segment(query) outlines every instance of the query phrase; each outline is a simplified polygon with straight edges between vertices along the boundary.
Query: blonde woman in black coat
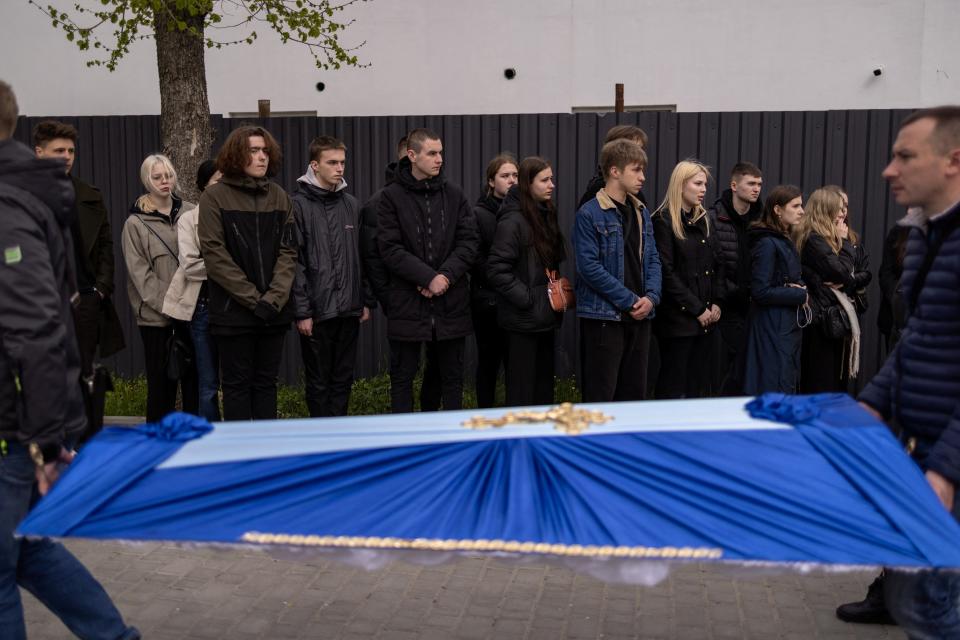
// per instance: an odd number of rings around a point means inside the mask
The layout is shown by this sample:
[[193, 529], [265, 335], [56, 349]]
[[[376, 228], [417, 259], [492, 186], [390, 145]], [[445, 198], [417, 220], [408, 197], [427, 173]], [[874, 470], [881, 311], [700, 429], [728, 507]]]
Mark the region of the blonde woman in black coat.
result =
[[709, 218], [703, 205], [709, 174], [708, 168], [697, 162], [688, 160], [679, 163], [673, 170], [665, 199], [652, 218], [654, 232], [662, 270], [662, 299], [653, 323], [660, 350], [660, 369], [656, 387], [656, 398], [692, 398], [705, 396], [712, 351], [710, 344], [713, 330], [721, 315], [720, 303], [722, 279], [718, 273], [720, 262], [716, 238], [711, 233]]

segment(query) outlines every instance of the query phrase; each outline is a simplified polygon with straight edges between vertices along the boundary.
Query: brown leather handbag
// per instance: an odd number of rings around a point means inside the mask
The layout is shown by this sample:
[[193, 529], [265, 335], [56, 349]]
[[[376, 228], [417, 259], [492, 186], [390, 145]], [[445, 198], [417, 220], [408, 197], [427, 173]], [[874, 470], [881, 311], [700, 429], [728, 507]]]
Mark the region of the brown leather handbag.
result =
[[545, 269], [545, 273], [548, 280], [547, 292], [551, 308], [556, 312], [564, 312], [575, 307], [576, 300], [573, 286], [566, 277], [560, 277], [556, 270]]

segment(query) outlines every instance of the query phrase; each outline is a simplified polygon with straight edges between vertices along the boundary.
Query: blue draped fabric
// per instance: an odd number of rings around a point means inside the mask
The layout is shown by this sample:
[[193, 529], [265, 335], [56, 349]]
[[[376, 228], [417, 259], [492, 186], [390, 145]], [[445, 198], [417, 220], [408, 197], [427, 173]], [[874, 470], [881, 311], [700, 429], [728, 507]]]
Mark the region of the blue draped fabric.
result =
[[107, 428], [83, 448], [83, 453], [66, 470], [53, 489], [42, 501], [42, 508], [33, 510], [27, 519], [40, 530], [55, 530], [66, 532], [83, 522], [103, 505], [128, 490], [153, 473], [154, 468], [179, 450], [182, 444], [212, 431], [213, 427], [204, 419], [184, 413], [176, 412], [168, 415], [159, 423], [147, 423], [135, 429]]
[[[338, 536], [358, 547], [371, 537], [394, 540], [510, 541], [555, 545], [561, 552], [586, 546], [631, 549], [710, 549], [714, 560], [863, 565], [960, 567], [960, 528], [938, 502], [923, 477], [886, 429], [845, 396], [786, 397], [768, 394], [747, 407], [754, 419], [787, 422], [795, 428], [758, 429], [646, 431], [514, 438], [508, 426], [486, 440], [362, 448], [311, 454], [157, 468], [180, 444], [151, 438], [141, 430], [109, 429], [87, 446], [63, 479], [20, 526], [23, 534], [98, 538], [236, 543], [249, 539], [251, 531], [279, 535]], [[620, 429], [652, 403], [624, 403], [617, 408]], [[317, 421], [316, 438], [324, 438], [324, 425], [349, 426], [349, 419]], [[693, 401], [675, 404], [678, 423], [683, 423], [683, 406], [698, 407]]]

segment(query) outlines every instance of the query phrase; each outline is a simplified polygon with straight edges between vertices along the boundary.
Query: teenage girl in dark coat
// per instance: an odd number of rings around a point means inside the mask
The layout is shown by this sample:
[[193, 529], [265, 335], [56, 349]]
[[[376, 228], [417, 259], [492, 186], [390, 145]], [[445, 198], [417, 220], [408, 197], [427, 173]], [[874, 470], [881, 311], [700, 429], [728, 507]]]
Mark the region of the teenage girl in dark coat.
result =
[[501, 365], [505, 363], [506, 353], [506, 337], [497, 321], [496, 295], [487, 280], [486, 271], [486, 261], [494, 237], [498, 219], [499, 210], [508, 190], [518, 182], [518, 163], [515, 157], [508, 153], [503, 153], [493, 158], [488, 165], [485, 174], [486, 179], [484, 192], [473, 207], [480, 237], [480, 244], [476, 263], [471, 272], [471, 301], [477, 349], [476, 385], [477, 405], [481, 409], [494, 406], [497, 379]]
[[805, 215], [800, 191], [797, 187], [788, 185], [775, 187], [766, 200], [762, 217], [751, 228], [751, 301], [745, 370], [744, 392], [752, 396], [767, 392], [795, 393], [799, 376], [802, 327], [807, 321], [804, 306], [808, 299], [802, 278], [799, 252], [790, 236], [792, 231]]
[[548, 280], [545, 271], [557, 269], [565, 257], [564, 239], [559, 229], [556, 208], [551, 200], [554, 188], [552, 167], [540, 157], [527, 157], [520, 163], [518, 184], [510, 188], [502, 205], [496, 231], [487, 262], [487, 280], [497, 294], [498, 323], [507, 334], [506, 400], [507, 406], [516, 406], [553, 403], [554, 382], [554, 345], [555, 331], [563, 316], [554, 312], [550, 306], [547, 291]]
[[702, 201], [705, 194], [709, 173], [704, 165], [691, 161], [682, 161], [673, 170], [665, 199], [652, 218], [654, 232], [662, 269], [663, 295], [654, 322], [654, 329], [658, 338], [661, 362], [656, 388], [656, 398], [696, 398], [705, 395], [712, 351], [711, 346], [712, 331], [720, 317], [719, 297], [722, 279], [718, 273], [719, 254]]

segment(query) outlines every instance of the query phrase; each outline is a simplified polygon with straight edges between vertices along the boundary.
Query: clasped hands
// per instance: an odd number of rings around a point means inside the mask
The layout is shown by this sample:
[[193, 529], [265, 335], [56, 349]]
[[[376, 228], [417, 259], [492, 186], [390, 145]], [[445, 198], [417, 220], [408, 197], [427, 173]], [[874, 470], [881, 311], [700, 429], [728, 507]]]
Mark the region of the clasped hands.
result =
[[427, 287], [417, 287], [418, 292], [422, 295], [427, 298], [443, 295], [449, 289], [450, 283], [449, 279], [445, 276], [441, 274], [436, 274]]
[[654, 304], [649, 298], [644, 296], [645, 297], [639, 297], [632, 306], [629, 312], [630, 316], [635, 320], [642, 320], [646, 318], [654, 308]]
[[703, 329], [719, 321], [721, 314], [721, 309], [716, 305], [711, 303], [704, 312], [697, 317], [697, 319]]

